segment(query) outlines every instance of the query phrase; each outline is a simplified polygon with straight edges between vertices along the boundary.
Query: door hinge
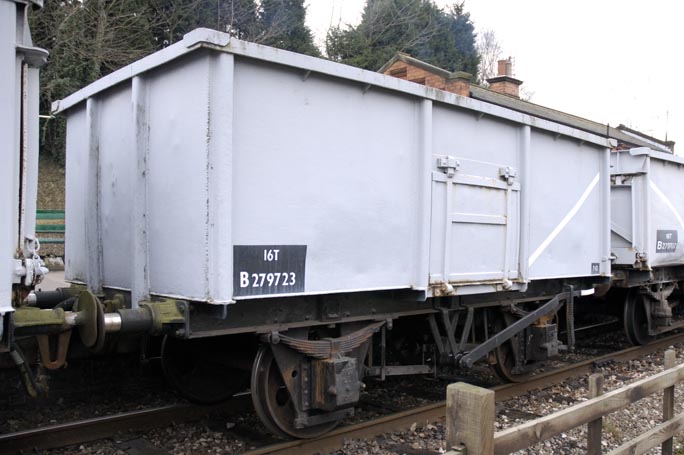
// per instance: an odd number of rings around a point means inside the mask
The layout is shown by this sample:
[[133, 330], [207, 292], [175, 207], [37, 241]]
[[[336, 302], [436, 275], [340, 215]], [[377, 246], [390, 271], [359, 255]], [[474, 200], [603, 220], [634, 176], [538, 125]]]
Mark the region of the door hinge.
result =
[[509, 166], [507, 166], [499, 169], [499, 174], [500, 178], [506, 180], [509, 185], [512, 185], [517, 175], [517, 171], [516, 169]]
[[460, 162], [456, 158], [449, 156], [445, 156], [447, 157], [442, 157], [438, 158], [437, 163], [437, 168], [442, 170], [449, 177], [454, 177], [455, 173], [460, 167]]

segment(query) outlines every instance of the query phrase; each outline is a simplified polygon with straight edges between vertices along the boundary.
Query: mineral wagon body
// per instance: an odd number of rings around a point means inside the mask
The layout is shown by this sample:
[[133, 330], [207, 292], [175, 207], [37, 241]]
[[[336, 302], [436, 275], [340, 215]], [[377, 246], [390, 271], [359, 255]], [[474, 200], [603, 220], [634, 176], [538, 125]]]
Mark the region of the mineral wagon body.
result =
[[67, 279], [88, 285], [93, 291], [108, 288], [131, 290], [136, 301], [154, 295], [220, 304], [273, 297], [406, 289], [422, 292], [425, 297], [523, 289], [532, 280], [609, 275], [609, 197], [608, 140], [487, 104], [351, 67], [239, 41], [210, 30], [196, 30], [175, 45], [104, 78], [56, 104], [67, 120]]
[[[401, 323], [402, 318], [415, 317], [436, 340], [440, 361], [468, 366], [497, 349], [499, 369], [511, 377], [524, 373], [528, 364], [557, 353], [561, 346], [553, 316], [563, 304], [610, 276], [609, 139], [482, 102], [351, 67], [231, 39], [227, 34], [201, 29], [188, 34], [183, 41], [112, 74], [57, 103], [53, 108], [67, 119], [66, 279], [101, 297], [111, 311], [101, 317], [104, 331], [139, 331], [141, 318], [177, 337], [200, 340], [222, 335], [262, 334], [251, 377], [255, 405], [267, 426], [283, 434], [306, 437], [324, 431], [354, 409], [363, 376], [433, 371], [429, 365], [387, 366], [383, 349], [380, 365], [363, 366], [373, 333]], [[165, 343], [166, 372], [188, 370], [178, 360], [183, 344], [169, 337]], [[281, 405], [275, 398], [280, 382], [287, 387], [291, 404]], [[185, 390], [201, 401], [215, 390]], [[503, 344], [523, 346], [508, 356]], [[236, 388], [242, 375], [236, 373], [230, 384]], [[227, 347], [231, 361], [240, 355]]]

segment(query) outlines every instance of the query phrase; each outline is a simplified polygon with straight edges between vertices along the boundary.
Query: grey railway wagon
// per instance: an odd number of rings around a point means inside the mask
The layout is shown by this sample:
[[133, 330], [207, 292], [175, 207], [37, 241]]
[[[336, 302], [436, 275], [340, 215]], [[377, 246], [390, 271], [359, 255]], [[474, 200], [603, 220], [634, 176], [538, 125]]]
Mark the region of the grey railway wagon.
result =
[[233, 39], [227, 34], [198, 28], [180, 42], [109, 75], [55, 104], [54, 110], [66, 113], [67, 125], [66, 277], [94, 288], [131, 289], [134, 302], [149, 295], [168, 296], [212, 303], [225, 303], [264, 297], [398, 289], [419, 290], [424, 297], [525, 289], [530, 280], [610, 275], [609, 144], [608, 139], [496, 106], [364, 70]]
[[684, 251], [677, 245], [684, 232], [684, 192], [682, 192], [682, 181], [684, 162], [683, 158], [643, 148], [613, 154], [611, 158], [612, 164], [613, 184], [611, 192], [612, 228], [612, 251], [615, 256], [615, 264], [643, 269], [671, 266], [678, 266], [684, 263]]
[[[684, 296], [684, 254], [679, 243], [684, 227], [684, 195], [681, 190], [684, 162], [682, 158], [645, 148], [639, 148], [612, 154], [612, 178], [611, 199], [613, 272], [612, 281], [615, 296], [623, 300], [623, 321], [628, 339], [635, 344], [644, 344], [656, 335], [684, 327], [681, 309], [681, 303]], [[623, 293], [616, 288], [628, 289]]]
[[45, 64], [48, 52], [33, 45], [28, 24], [28, 10], [34, 5], [42, 5], [42, 1], [34, 0], [30, 2], [20, 1], [0, 1], [0, 92], [0, 345], [2, 341], [4, 314], [12, 312], [13, 286], [18, 285], [32, 286], [38, 283], [47, 271], [37, 255], [38, 245], [35, 239], [35, 222], [38, 170], [38, 148], [39, 68]]
[[[684, 324], [672, 303], [681, 302], [684, 273], [678, 240], [684, 199], [675, 186], [683, 160], [643, 150], [610, 155], [616, 143], [603, 137], [489, 103], [348, 66], [236, 40], [223, 33], [198, 28], [177, 43], [93, 83], [52, 106], [67, 119], [66, 278], [77, 285], [52, 292], [31, 292], [42, 270], [31, 235], [32, 219], [23, 219], [25, 286], [0, 286], [0, 298], [12, 289], [15, 300], [5, 339], [22, 341], [37, 335], [56, 342], [57, 359], [41, 347], [41, 362], [51, 370], [66, 364], [71, 330], [77, 330], [82, 346], [96, 352], [137, 350], [141, 335], [159, 337], [164, 376], [188, 398], [206, 404], [227, 399], [249, 385], [256, 413], [269, 430], [281, 436], [308, 438], [322, 434], [353, 413], [367, 377], [439, 373], [445, 367], [469, 368], [482, 359], [504, 380], [525, 380], [539, 365], [574, 345], [575, 315], [608, 307], [609, 297], [620, 302], [627, 337], [636, 344]], [[11, 73], [29, 81], [24, 92], [36, 92], [37, 73], [22, 63]], [[1, 251], [20, 247], [10, 235], [17, 225], [0, 231]], [[16, 217], [18, 205], [0, 197], [0, 208]], [[19, 181], [34, 183], [28, 161]], [[32, 391], [31, 370], [23, 367], [26, 390]], [[32, 189], [12, 186], [14, 199]], [[15, 184], [20, 153], [13, 153]], [[2, 54], [21, 63], [6, 45]], [[16, 350], [17, 366], [26, 364]]]

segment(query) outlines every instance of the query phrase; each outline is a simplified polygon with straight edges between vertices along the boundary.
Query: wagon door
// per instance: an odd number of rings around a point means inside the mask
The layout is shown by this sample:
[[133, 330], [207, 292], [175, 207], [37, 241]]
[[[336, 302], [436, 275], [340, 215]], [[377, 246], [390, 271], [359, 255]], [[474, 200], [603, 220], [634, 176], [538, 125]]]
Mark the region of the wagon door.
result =
[[[451, 291], [451, 287], [474, 285], [501, 285], [507, 289], [518, 279], [520, 184], [517, 180], [517, 170], [513, 167], [452, 157], [440, 157], [437, 161], [437, 168], [432, 174], [432, 212], [431, 237], [430, 284], [439, 289]], [[470, 292], [479, 292], [473, 288]], [[469, 289], [462, 289], [465, 294]]]

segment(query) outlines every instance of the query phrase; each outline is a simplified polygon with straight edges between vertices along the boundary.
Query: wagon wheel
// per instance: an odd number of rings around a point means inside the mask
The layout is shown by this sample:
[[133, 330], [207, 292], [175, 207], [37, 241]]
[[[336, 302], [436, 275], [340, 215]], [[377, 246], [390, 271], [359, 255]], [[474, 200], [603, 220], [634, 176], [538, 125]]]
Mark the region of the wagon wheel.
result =
[[[490, 366], [495, 375], [504, 382], [524, 382], [532, 376], [532, 372], [519, 372], [515, 370], [518, 356], [523, 354], [519, 352], [518, 346], [520, 334], [514, 336], [496, 348], [490, 354]], [[516, 321], [512, 315], [507, 314], [497, 313], [494, 317], [493, 329], [495, 334], [499, 332], [509, 325]], [[523, 367], [529, 362], [523, 361], [522, 365]]]
[[642, 345], [646, 344], [654, 338], [649, 335], [648, 320], [646, 312], [647, 302], [647, 297], [639, 293], [637, 289], [633, 289], [628, 292], [625, 300], [624, 311], [623, 315], [625, 332], [630, 342], [635, 345]]
[[202, 404], [210, 404], [217, 403], [227, 400], [237, 393], [246, 389], [249, 383], [249, 369], [240, 367], [235, 360], [234, 352], [230, 351], [231, 346], [237, 344], [216, 338], [183, 340], [166, 335], [162, 343], [162, 366], [165, 377], [182, 395], [191, 401]]
[[296, 411], [270, 347], [262, 346], [257, 353], [252, 371], [251, 384], [252, 399], [256, 412], [268, 430], [279, 436], [299, 438], [314, 438], [326, 433], [334, 428], [339, 422], [335, 421], [303, 428], [295, 428]]

